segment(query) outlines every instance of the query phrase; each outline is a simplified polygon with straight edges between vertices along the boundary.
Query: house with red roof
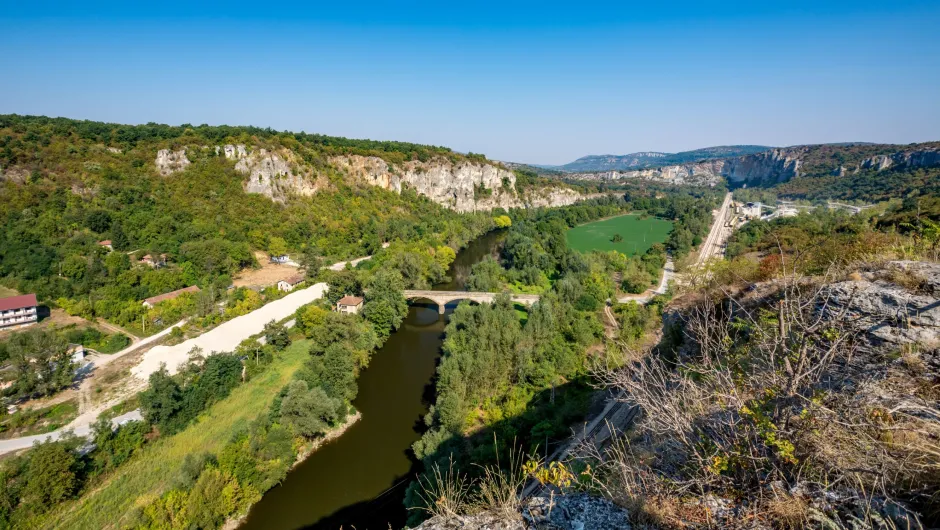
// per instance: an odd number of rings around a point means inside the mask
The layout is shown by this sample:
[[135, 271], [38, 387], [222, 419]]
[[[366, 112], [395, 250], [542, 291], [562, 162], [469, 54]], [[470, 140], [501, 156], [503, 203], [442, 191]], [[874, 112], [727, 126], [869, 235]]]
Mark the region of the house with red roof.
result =
[[38, 321], [37, 308], [38, 304], [37, 299], [35, 294], [28, 294], [24, 295], [14, 296], [0, 299], [0, 328], [15, 326], [23, 326], [32, 324]]

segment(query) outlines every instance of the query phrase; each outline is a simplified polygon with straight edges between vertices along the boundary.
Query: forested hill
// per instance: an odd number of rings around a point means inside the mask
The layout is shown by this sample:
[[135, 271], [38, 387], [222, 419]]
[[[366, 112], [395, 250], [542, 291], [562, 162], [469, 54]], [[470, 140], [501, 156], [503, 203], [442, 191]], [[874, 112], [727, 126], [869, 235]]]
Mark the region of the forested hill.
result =
[[763, 152], [771, 149], [771, 147], [754, 145], [735, 145], [733, 146], [718, 146], [676, 153], [650, 152], [640, 152], [623, 155], [589, 155], [564, 165], [552, 167], [554, 169], [569, 172], [620, 171], [625, 170], [650, 168], [681, 164], [703, 160], [732, 157]]
[[[418, 242], [431, 249], [444, 245], [456, 248], [494, 225], [490, 208], [575, 202], [581, 195], [566, 186], [537, 182], [489, 161], [481, 155], [461, 155], [443, 147], [339, 138], [248, 127], [143, 125], [131, 126], [55, 118], [0, 115], [0, 282], [19, 291], [37, 293], [44, 304], [64, 299], [94, 304], [93, 313], [113, 317], [142, 299], [193, 284], [224, 283], [239, 269], [255, 263], [254, 251], [335, 260], [372, 254], [386, 241]], [[165, 254], [172, 266], [153, 270], [131, 266], [144, 256]], [[109, 254], [98, 241], [111, 240], [114, 251]]]

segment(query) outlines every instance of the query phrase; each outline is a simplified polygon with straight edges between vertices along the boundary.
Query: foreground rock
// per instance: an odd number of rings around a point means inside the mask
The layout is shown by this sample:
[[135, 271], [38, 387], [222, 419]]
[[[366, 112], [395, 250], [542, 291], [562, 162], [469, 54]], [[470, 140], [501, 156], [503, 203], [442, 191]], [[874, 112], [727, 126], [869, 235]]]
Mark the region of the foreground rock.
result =
[[416, 527], [416, 530], [605, 530], [618, 529], [627, 530], [631, 528], [628, 512], [605, 499], [584, 494], [568, 494], [570, 495], [541, 496], [532, 498], [521, 508], [520, 513], [509, 516], [491, 512], [486, 512], [446, 519], [438, 517], [429, 520]]

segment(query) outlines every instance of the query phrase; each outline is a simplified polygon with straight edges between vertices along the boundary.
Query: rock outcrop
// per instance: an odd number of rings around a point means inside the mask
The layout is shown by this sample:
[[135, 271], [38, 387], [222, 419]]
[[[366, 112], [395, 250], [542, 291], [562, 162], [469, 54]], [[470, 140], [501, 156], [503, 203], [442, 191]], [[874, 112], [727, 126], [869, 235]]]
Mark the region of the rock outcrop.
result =
[[940, 165], [940, 150], [925, 149], [921, 150], [902, 151], [889, 155], [880, 155], [868, 158], [862, 161], [854, 171], [856, 173], [861, 170], [872, 169], [879, 171], [895, 167], [904, 168], [932, 167]]
[[330, 162], [341, 171], [366, 183], [399, 193], [406, 186], [442, 205], [460, 212], [487, 211], [496, 208], [507, 208], [569, 205], [585, 198], [570, 188], [551, 188], [521, 196], [515, 189], [515, 174], [511, 171], [494, 165], [468, 161], [453, 162], [444, 158], [436, 158], [426, 162], [410, 161], [398, 166], [392, 166], [379, 157], [350, 155], [330, 157]]
[[569, 495], [541, 496], [530, 499], [522, 507], [519, 513], [512, 516], [491, 512], [449, 518], [435, 517], [417, 526], [414, 530], [613, 530], [629, 530], [631, 526], [628, 512], [605, 499], [585, 494], [571, 494]]
[[169, 149], [162, 149], [158, 151], [155, 162], [158, 172], [163, 176], [168, 176], [176, 172], [183, 170], [191, 164], [186, 155], [185, 149], [181, 149], [173, 152]]
[[282, 202], [292, 195], [306, 196], [313, 195], [318, 189], [313, 173], [305, 170], [297, 161], [293, 152], [285, 149], [276, 152], [261, 148], [250, 153], [244, 145], [227, 145], [223, 147], [225, 158], [236, 161], [235, 170], [248, 176], [244, 186], [246, 192], [265, 195], [275, 201]]
[[940, 264], [926, 262], [894, 261], [876, 270], [860, 274], [857, 279], [834, 283], [828, 287], [829, 301], [826, 313], [834, 318], [844, 312], [844, 316], [869, 344], [880, 348], [895, 349], [911, 344], [932, 347], [940, 346]]

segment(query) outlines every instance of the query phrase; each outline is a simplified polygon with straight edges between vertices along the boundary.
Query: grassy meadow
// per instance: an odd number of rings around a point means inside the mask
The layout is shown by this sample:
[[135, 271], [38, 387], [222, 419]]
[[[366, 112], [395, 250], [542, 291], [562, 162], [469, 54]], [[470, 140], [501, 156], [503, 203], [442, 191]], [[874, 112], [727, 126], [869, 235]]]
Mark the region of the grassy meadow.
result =
[[[635, 214], [628, 214], [577, 226], [567, 231], [566, 236], [569, 247], [577, 251], [584, 253], [596, 250], [605, 251], [615, 250], [629, 256], [643, 253], [656, 243], [661, 243], [665, 241], [673, 226], [672, 222], [652, 217], [643, 218]], [[613, 237], [618, 234], [622, 237], [622, 241], [614, 242]]]
[[191, 425], [180, 433], [160, 439], [149, 445], [77, 500], [64, 504], [43, 522], [46, 528], [92, 529], [119, 528], [129, 524], [128, 516], [135, 506], [143, 506], [167, 490], [178, 473], [187, 454], [207, 451], [215, 454], [232, 438], [232, 434], [268, 410], [276, 394], [291, 378], [309, 356], [309, 340], [300, 340], [295, 342], [279, 355], [267, 369], [252, 380], [235, 388], [227, 398], [212, 406]]

